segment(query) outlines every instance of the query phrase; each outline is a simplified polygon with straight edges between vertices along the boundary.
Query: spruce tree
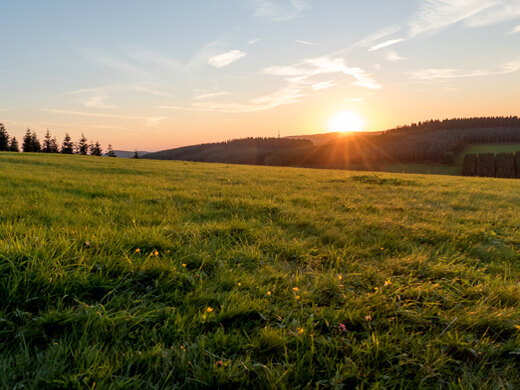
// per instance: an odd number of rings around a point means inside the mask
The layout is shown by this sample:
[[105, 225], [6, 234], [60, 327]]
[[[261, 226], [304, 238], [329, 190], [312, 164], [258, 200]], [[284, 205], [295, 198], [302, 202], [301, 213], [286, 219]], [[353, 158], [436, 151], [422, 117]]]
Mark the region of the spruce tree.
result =
[[32, 133], [30, 129], [28, 128], [23, 138], [23, 141], [22, 146], [23, 152], [31, 152], [33, 151], [32, 146]]
[[0, 151], [7, 151], [9, 148], [9, 135], [4, 126], [1, 122], [0, 125]]
[[13, 137], [11, 140], [9, 147], [9, 151], [14, 152], [20, 152], [19, 146], [16, 137]]
[[46, 135], [45, 135], [43, 143], [42, 152], [47, 153], [51, 153], [51, 141], [52, 141], [50, 133], [48, 129], [47, 130]]
[[109, 144], [107, 150], [107, 156], [110, 157], [117, 157], [117, 156], [113, 149], [111, 144]]
[[41, 145], [36, 133], [36, 132], [33, 131], [31, 135], [31, 142], [32, 152], [41, 152]]
[[58, 143], [56, 137], [53, 137], [50, 141], [50, 147], [49, 145], [50, 153], [59, 153], [59, 148]]
[[64, 154], [73, 154], [74, 150], [74, 145], [70, 136], [67, 132], [65, 135], [65, 136], [61, 149], [61, 153]]
[[87, 142], [88, 142], [87, 138], [85, 137], [83, 133], [82, 133], [81, 137], [78, 143], [77, 150], [78, 154], [83, 155], [87, 155], [88, 153], [89, 146]]
[[94, 156], [102, 156], [103, 151], [99, 142], [96, 141], [96, 144], [92, 147], [91, 151], [91, 155]]

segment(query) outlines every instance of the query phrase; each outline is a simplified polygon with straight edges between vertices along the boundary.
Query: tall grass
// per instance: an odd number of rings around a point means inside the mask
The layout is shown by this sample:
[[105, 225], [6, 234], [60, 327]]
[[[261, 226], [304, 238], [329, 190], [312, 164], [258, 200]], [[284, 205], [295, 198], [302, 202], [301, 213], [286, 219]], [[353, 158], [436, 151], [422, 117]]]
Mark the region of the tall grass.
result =
[[75, 388], [333, 388], [386, 389], [399, 388], [519, 388], [520, 359], [519, 251], [520, 239], [518, 182], [511, 180], [385, 174], [65, 156], [2, 153], [0, 157], [0, 387], [8, 389]]

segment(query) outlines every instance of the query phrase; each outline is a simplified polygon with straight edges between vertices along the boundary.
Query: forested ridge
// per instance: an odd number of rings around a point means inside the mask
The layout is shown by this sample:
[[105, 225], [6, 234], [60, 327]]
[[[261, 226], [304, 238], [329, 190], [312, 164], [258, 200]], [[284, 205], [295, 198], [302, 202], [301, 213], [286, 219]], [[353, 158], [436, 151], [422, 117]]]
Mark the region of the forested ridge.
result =
[[453, 163], [455, 156], [469, 144], [488, 143], [503, 143], [520, 142], [520, 120], [517, 116], [500, 117], [460, 118], [419, 122], [370, 135], [366, 133], [338, 138], [327, 143], [315, 146], [311, 141], [285, 138], [249, 138], [177, 148], [146, 155], [145, 158], [159, 159], [270, 165], [339, 168], [379, 169], [382, 164], [391, 163]]

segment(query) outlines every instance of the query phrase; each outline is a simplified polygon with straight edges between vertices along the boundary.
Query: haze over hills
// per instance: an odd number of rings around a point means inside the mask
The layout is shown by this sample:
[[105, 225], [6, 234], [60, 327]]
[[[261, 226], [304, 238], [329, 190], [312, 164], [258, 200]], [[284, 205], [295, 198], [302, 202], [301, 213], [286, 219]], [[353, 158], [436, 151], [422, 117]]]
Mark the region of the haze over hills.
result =
[[317, 134], [279, 138], [252, 138], [171, 149], [149, 154], [143, 157], [151, 159], [179, 160], [247, 164], [312, 167], [323, 168], [358, 169], [381, 170], [388, 164], [432, 163], [441, 164], [450, 164], [465, 147], [472, 144], [520, 142], [520, 120], [517, 116], [506, 117], [464, 118], [460, 119], [430, 120], [375, 133], [337, 133]]

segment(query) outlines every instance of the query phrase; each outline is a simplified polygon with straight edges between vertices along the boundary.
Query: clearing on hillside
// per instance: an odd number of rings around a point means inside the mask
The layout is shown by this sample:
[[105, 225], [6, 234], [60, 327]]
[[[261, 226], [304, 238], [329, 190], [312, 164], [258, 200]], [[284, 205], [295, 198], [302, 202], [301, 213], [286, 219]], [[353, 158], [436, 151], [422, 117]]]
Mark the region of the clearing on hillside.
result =
[[520, 304], [518, 288], [520, 281], [520, 200], [516, 180], [410, 175], [119, 159], [73, 156], [0, 153], [0, 388], [216, 388], [472, 388], [520, 388]]

